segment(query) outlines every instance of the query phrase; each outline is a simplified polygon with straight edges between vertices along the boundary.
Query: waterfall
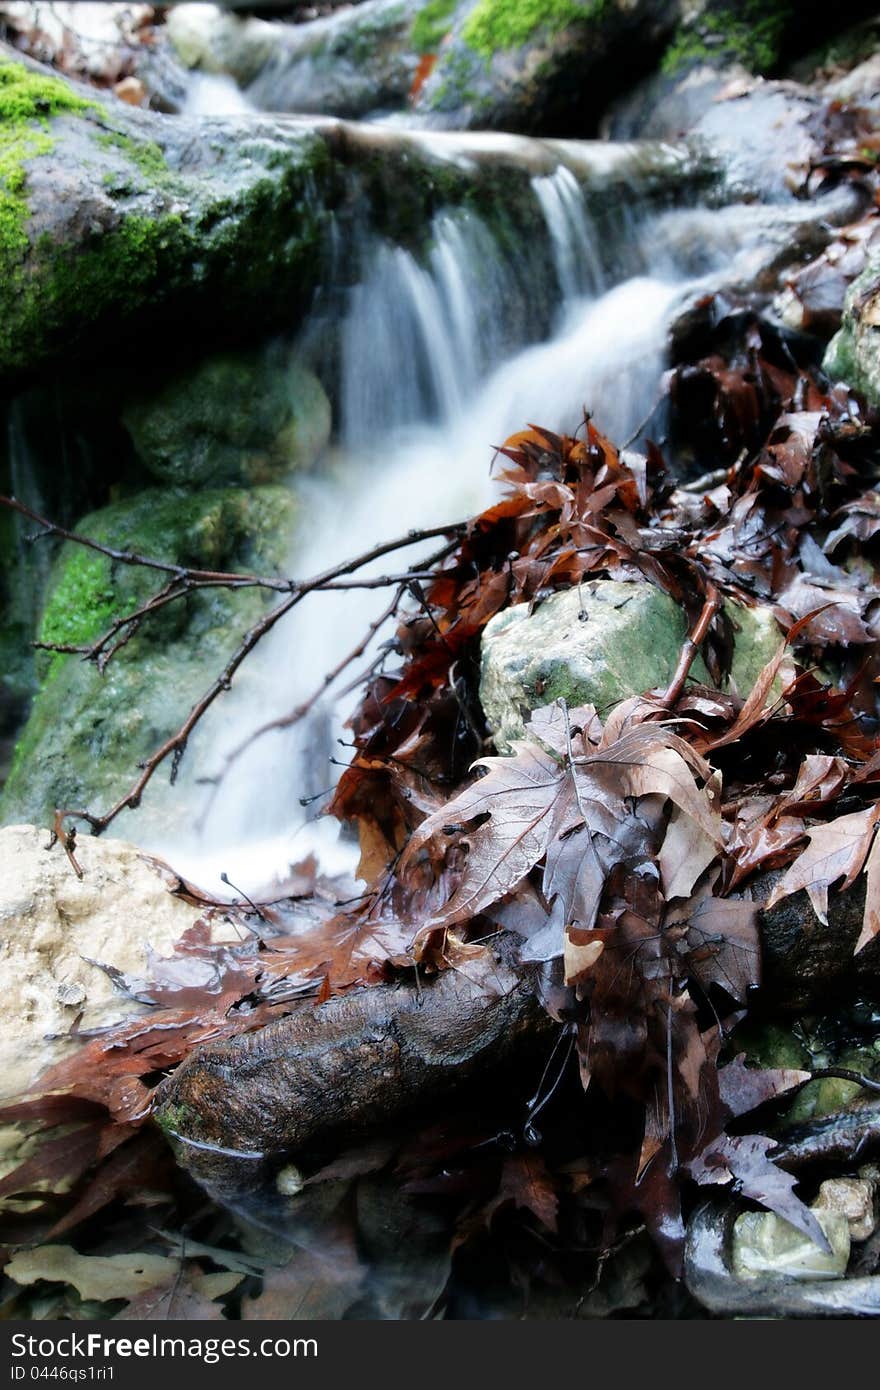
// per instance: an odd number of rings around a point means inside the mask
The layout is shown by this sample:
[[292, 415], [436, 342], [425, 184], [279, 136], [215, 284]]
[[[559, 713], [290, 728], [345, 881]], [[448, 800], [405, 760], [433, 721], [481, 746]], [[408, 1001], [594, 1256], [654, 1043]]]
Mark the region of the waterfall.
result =
[[604, 281], [604, 274], [592, 227], [585, 215], [583, 193], [573, 173], [563, 165], [552, 174], [535, 178], [532, 185], [546, 223], [553, 250], [554, 267], [563, 303], [568, 303], [586, 294], [598, 292]]
[[[602, 171], [578, 179], [573, 147], [522, 141], [529, 146], [532, 209], [524, 208], [532, 235], [513, 234], [503, 192], [463, 207], [441, 208], [421, 235], [400, 246], [365, 223], [356, 237], [340, 234], [311, 320], [300, 333], [302, 355], [317, 362], [335, 404], [336, 434], [320, 475], [295, 480], [302, 526], [287, 571], [301, 579], [374, 547], [377, 541], [475, 514], [497, 494], [492, 468], [496, 446], [527, 423], [574, 432], [586, 410], [616, 443], [638, 442], [639, 430], [650, 415], [652, 436], [663, 433], [658, 403], [670, 325], [687, 298], [753, 278], [759, 264], [792, 242], [792, 223], [806, 215], [797, 207], [680, 208], [660, 213], [639, 206], [638, 198], [602, 193]], [[150, 804], [150, 789], [119, 832], [167, 858], [190, 878], [222, 893], [221, 871], [246, 891], [256, 891], [314, 850], [328, 872], [354, 866], [355, 854], [334, 822], [320, 816], [358, 693], [328, 694], [300, 724], [260, 736], [239, 759], [228, 759], [260, 727], [300, 706], [359, 642], [387, 602], [381, 591], [311, 595], [275, 628], [193, 735], [178, 777], [179, 817], [159, 819]], [[342, 684], [363, 669], [392, 633], [385, 627]], [[481, 158], [480, 140], [471, 139], [455, 158]], [[446, 158], [453, 147], [432, 135]], [[407, 550], [403, 564], [419, 559], [417, 550]]]
[[[347, 300], [339, 354], [340, 448], [322, 475], [296, 484], [307, 524], [290, 560], [290, 573], [301, 578], [368, 549], [381, 539], [474, 514], [495, 495], [491, 467], [495, 445], [530, 422], [574, 431], [587, 408], [602, 430], [621, 443], [637, 432], [659, 394], [670, 322], [687, 296], [736, 277], [767, 239], [766, 209], [683, 210], [619, 220], [617, 239], [602, 238], [588, 214], [582, 189], [567, 169], [533, 179], [533, 194], [547, 233], [539, 257], [552, 271], [556, 297], [551, 330], [530, 335], [524, 325], [540, 322], [548, 281], [530, 286], [496, 241], [490, 226], [471, 212], [442, 213], [433, 221], [426, 255], [381, 241], [368, 241], [362, 250], [363, 274]], [[374, 590], [314, 595], [279, 625], [210, 724], [190, 762], [188, 796], [203, 803], [197, 833], [186, 839], [176, 829], [172, 843], [149, 837], [149, 847], [168, 855], [182, 872], [218, 891], [220, 871], [250, 892], [314, 850], [327, 870], [351, 869], [357, 857], [334, 823], [319, 816], [324, 793], [335, 778], [331, 758], [344, 759], [344, 723], [358, 696], [329, 697], [300, 725], [260, 737], [208, 795], [192, 779], [222, 770], [225, 758], [252, 730], [298, 706], [359, 641], [387, 600]]]

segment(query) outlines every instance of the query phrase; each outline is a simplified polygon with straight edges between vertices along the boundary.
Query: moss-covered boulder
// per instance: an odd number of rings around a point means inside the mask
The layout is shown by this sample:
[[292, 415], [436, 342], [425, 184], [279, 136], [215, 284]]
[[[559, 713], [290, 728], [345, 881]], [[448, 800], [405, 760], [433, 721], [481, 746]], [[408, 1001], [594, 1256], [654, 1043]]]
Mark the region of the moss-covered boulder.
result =
[[259, 484], [276, 481], [294, 469], [312, 466], [330, 439], [331, 407], [319, 380], [286, 352], [224, 354], [208, 359], [189, 371], [176, 375], [157, 392], [130, 402], [122, 415], [143, 465], [159, 480], [173, 484], [199, 486], [228, 483]]
[[[687, 630], [685, 614], [669, 595], [648, 583], [597, 580], [551, 595], [531, 614], [526, 604], [502, 610], [487, 626], [482, 641], [480, 698], [497, 747], [504, 753], [521, 734], [530, 711], [561, 697], [571, 706], [593, 704], [602, 718], [621, 700], [668, 684], [674, 674]], [[737, 607], [728, 611], [736, 627], [731, 680], [745, 696], [779, 645], [780, 632], [768, 609]], [[699, 657], [692, 668], [692, 678], [709, 682], [708, 672]]]
[[673, 30], [678, 8], [661, 0], [466, 0], [455, 8], [436, 4], [437, 64], [416, 98], [415, 109], [430, 117], [434, 124], [457, 128], [487, 128], [574, 135], [590, 133], [607, 101], [634, 77], [651, 69], [659, 41]]
[[[15, 60], [0, 48], [0, 377], [24, 372], [50, 357], [79, 352], [87, 342], [103, 339], [104, 351], [125, 333], [145, 356], [154, 351], [161, 330], [166, 357], [188, 334], [246, 333], [255, 316], [284, 305], [288, 319], [316, 281], [323, 225], [334, 202], [332, 160], [325, 138], [308, 129], [257, 122], [234, 133], [208, 121], [173, 120], [132, 108]], [[315, 181], [323, 175], [329, 184], [323, 205], [313, 198]]]
[[880, 406], [880, 256], [874, 255], [860, 275], [855, 279], [847, 292], [841, 326], [830, 342], [823, 361], [823, 368], [832, 380], [840, 380], [864, 393], [872, 404]]
[[[313, 123], [284, 116], [172, 117], [134, 108], [19, 61], [0, 45], [0, 115], [11, 111], [11, 136], [0, 122], [0, 386], [75, 357], [81, 365], [122, 359], [131, 368], [192, 356], [209, 342], [217, 352], [294, 328], [332, 264], [332, 283], [360, 274], [360, 256], [338, 254], [365, 228], [422, 251], [430, 240], [432, 217], [442, 208], [464, 206], [485, 216], [503, 211], [524, 241], [536, 213], [530, 179], [566, 161], [566, 151], [474, 136], [446, 137], [322, 118]], [[570, 157], [577, 176], [606, 200], [609, 193], [630, 195], [632, 177], [650, 173], [650, 185], [667, 193], [709, 173], [705, 158], [658, 146], [637, 152], [628, 147], [577, 151]]]
[[[12, 768], [0, 805], [3, 823], [48, 823], [56, 806], [105, 809], [130, 787], [140, 762], [171, 736], [238, 646], [242, 636], [265, 609], [266, 593], [252, 588], [233, 591], [219, 588], [197, 591], [156, 613], [108, 665], [103, 675], [77, 655], [41, 652], [37, 665], [42, 684], [15, 752]], [[285, 488], [268, 486], [254, 489], [214, 489], [192, 494], [176, 488], [155, 488], [115, 503], [83, 520], [78, 530], [103, 544], [192, 567], [273, 574], [282, 571], [294, 522], [294, 500]], [[114, 563], [97, 552], [67, 542], [58, 557], [39, 631], [41, 642], [84, 645], [157, 590], [163, 579], [154, 571]], [[150, 790], [149, 803], [155, 815], [166, 816], [173, 794], [164, 771]]]

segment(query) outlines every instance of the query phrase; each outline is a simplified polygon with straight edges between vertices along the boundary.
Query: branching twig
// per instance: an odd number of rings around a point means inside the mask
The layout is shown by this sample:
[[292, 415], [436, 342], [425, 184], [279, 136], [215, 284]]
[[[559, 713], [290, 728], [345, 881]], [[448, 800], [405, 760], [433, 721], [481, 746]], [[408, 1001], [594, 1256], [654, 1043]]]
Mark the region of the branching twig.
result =
[[[466, 528], [467, 522], [456, 522], [436, 527], [410, 531], [304, 581], [285, 578], [192, 569], [128, 551], [118, 550], [57, 525], [14, 498], [0, 496], [0, 503], [33, 521], [46, 533], [95, 551], [116, 563], [156, 570], [171, 577], [165, 587], [134, 611], [114, 621], [106, 632], [85, 648], [45, 644], [50, 649], [77, 653], [104, 669], [111, 657], [127, 643], [146, 617], [186, 594], [202, 588], [226, 588], [259, 587], [286, 594], [282, 601], [262, 616], [244, 635], [238, 648], [177, 730], [140, 767], [140, 775], [109, 810], [99, 815], [86, 808], [56, 808], [53, 831], [63, 844], [76, 874], [82, 878], [82, 869], [75, 857], [76, 829], [66, 827], [67, 820], [82, 820], [99, 836], [125, 809], [136, 809], [155, 771], [170, 758], [173, 783], [193, 730], [219, 696], [229, 688], [241, 664], [271, 629], [310, 593], [338, 589], [398, 586], [394, 607], [399, 601], [401, 588], [432, 574], [421, 565], [405, 574], [353, 580], [349, 578], [369, 564], [390, 554], [434, 538], [447, 537], [447, 544], [428, 561], [429, 567], [448, 555]], [[360, 645], [348, 660], [355, 660], [364, 647]], [[340, 672], [330, 672], [326, 685]]]
[[354, 649], [341, 659], [331, 671], [325, 674], [317, 688], [301, 703], [284, 715], [265, 722], [252, 732], [226, 755], [223, 765], [215, 780], [214, 788], [201, 817], [202, 824], [207, 817], [219, 788], [233, 766], [254, 743], [270, 732], [279, 731], [292, 727], [308, 715], [333, 683], [349, 666], [363, 654], [376, 632], [397, 610], [405, 589], [401, 584], [397, 589], [391, 602], [369, 626], [365, 634]]

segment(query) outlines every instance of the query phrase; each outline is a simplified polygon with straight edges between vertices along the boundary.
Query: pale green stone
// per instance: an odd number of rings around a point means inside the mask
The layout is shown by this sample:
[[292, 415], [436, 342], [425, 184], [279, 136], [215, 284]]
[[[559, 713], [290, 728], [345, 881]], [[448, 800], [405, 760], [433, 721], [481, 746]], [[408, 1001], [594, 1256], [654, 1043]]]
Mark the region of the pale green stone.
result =
[[[530, 711], [561, 697], [571, 706], [593, 704], [603, 719], [619, 701], [668, 684], [675, 671], [687, 631], [686, 614], [669, 595], [648, 583], [601, 579], [551, 595], [530, 614], [527, 604], [512, 607], [495, 616], [487, 626], [482, 641], [481, 701], [499, 751], [509, 752], [512, 740], [521, 737]], [[735, 626], [735, 650], [731, 680], [744, 698], [779, 645], [780, 632], [770, 611], [729, 605], [728, 612]], [[699, 656], [690, 671], [694, 680], [709, 683], [709, 674]]]
[[813, 1208], [813, 1214], [832, 1247], [830, 1253], [824, 1252], [805, 1234], [777, 1215], [767, 1212], [747, 1212], [736, 1219], [733, 1229], [731, 1262], [734, 1273], [741, 1279], [765, 1277], [800, 1279], [827, 1279], [844, 1277], [850, 1256], [851, 1242], [849, 1222], [842, 1213], [824, 1208]]

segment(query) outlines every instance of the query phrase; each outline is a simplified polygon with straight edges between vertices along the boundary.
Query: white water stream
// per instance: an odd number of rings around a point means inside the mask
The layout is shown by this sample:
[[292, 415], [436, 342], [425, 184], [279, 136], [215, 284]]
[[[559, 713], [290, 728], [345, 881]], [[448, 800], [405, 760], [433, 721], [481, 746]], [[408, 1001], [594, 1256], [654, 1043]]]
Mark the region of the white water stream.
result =
[[[372, 243], [363, 279], [351, 292], [341, 338], [339, 449], [318, 477], [297, 482], [304, 520], [289, 572], [302, 578], [368, 549], [381, 540], [473, 514], [488, 503], [496, 487], [490, 471], [494, 446], [528, 423], [573, 431], [587, 408], [612, 440], [625, 441], [652, 409], [664, 369], [667, 331], [678, 306], [698, 288], [751, 270], [753, 258], [767, 255], [767, 208], [696, 209], [662, 214], [621, 227], [618, 247], [599, 246], [576, 178], [562, 167], [553, 175], [534, 178], [534, 195], [543, 214], [558, 292], [558, 309], [549, 338], [527, 344], [511, 342], [503, 327], [509, 297], [524, 292], [514, 268], [502, 260], [488, 228], [471, 214], [443, 213], [434, 222], [431, 254], [423, 265], [402, 247]], [[228, 753], [257, 728], [300, 704], [358, 641], [389, 599], [383, 591], [313, 595], [278, 626], [215, 710], [184, 765], [182, 794], [188, 805], [202, 803], [195, 830], [165, 837], [131, 822], [125, 827], [203, 886], [223, 892], [219, 874], [251, 893], [314, 850], [326, 870], [352, 869], [357, 855], [333, 821], [320, 817], [321, 799], [303, 808], [299, 799], [316, 796], [335, 780], [331, 756], [346, 757], [338, 743], [358, 695], [351, 692], [337, 704], [331, 695], [299, 726], [259, 738], [212, 792], [193, 781], [219, 772]], [[384, 560], [372, 570], [380, 574], [417, 558], [408, 550], [402, 561]]]

